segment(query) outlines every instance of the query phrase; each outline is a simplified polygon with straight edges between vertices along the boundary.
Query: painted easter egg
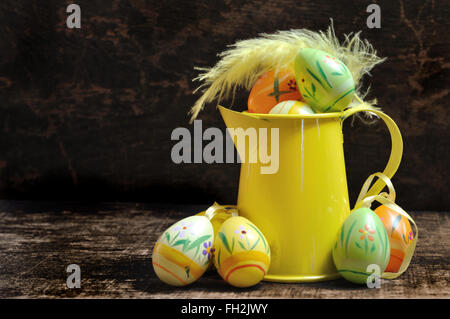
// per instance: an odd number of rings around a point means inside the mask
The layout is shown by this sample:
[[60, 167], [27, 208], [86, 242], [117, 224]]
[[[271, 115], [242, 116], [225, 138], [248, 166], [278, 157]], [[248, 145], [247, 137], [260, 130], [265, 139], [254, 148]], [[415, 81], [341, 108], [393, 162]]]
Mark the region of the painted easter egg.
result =
[[341, 111], [349, 105], [353, 98], [355, 93], [355, 84], [352, 75], [344, 63], [331, 55], [324, 51], [310, 48], [300, 49], [295, 59], [295, 73], [298, 86], [304, 101], [308, 103], [316, 112], [337, 112]]
[[378, 266], [380, 276], [384, 271], [389, 261], [390, 247], [388, 236], [380, 219], [370, 208], [359, 208], [350, 214], [346, 219], [343, 224], [332, 252], [334, 263], [339, 273], [346, 279], [355, 283], [366, 284], [368, 276], [374, 273], [368, 266], [374, 264]]
[[304, 114], [302, 115], [309, 114], [313, 114], [315, 113], [305, 102], [292, 100], [287, 100], [289, 101], [284, 101], [279, 103], [271, 109], [269, 113], [272, 114]]
[[251, 113], [267, 113], [277, 104], [282, 101], [289, 100], [300, 100], [301, 96], [296, 83], [294, 71], [291, 69], [280, 70], [277, 75], [274, 71], [267, 72], [258, 78], [251, 90], [248, 101], [248, 111]]
[[210, 264], [214, 250], [214, 236], [212, 224], [206, 216], [192, 216], [183, 219], [168, 228], [158, 239], [153, 250], [152, 264], [155, 272], [159, 279], [170, 285], [177, 286], [185, 286], [197, 280], [203, 274]]
[[385, 271], [390, 272], [398, 272], [405, 256], [406, 251], [414, 238], [414, 236], [409, 220], [385, 205], [381, 205], [374, 211], [380, 218], [385, 227], [389, 240], [391, 249], [390, 254], [390, 259]]
[[233, 286], [238, 287], [249, 287], [258, 283], [263, 279], [269, 268], [270, 264], [270, 248], [266, 239], [259, 229], [251, 222], [247, 219], [240, 216], [228, 218], [223, 224], [216, 238], [214, 261], [216, 267], [221, 277], [227, 282]]

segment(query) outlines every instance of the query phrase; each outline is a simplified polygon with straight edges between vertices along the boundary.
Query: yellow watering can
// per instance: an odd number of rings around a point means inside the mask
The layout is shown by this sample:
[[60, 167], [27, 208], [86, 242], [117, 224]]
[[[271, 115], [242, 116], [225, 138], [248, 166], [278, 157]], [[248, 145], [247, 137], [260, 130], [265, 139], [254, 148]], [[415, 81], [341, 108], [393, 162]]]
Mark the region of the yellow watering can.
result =
[[[271, 266], [264, 279], [268, 281], [283, 282], [308, 282], [328, 280], [340, 277], [332, 262], [332, 249], [341, 226], [350, 212], [344, 158], [343, 145], [342, 124], [345, 119], [356, 112], [369, 111], [379, 116], [386, 124], [390, 132], [392, 145], [390, 158], [383, 173], [390, 178], [394, 175], [401, 161], [403, 144], [400, 132], [394, 121], [383, 112], [363, 107], [355, 107], [339, 113], [328, 113], [299, 115], [240, 113], [218, 106], [229, 132], [234, 131], [233, 140], [242, 161], [237, 205], [240, 215], [247, 218], [258, 226], [268, 240], [271, 250]], [[261, 147], [278, 150], [278, 161], [275, 165], [275, 169], [268, 169], [267, 160], [261, 160], [258, 156]], [[256, 132], [259, 143], [238, 143], [240, 133], [247, 132], [249, 128]], [[379, 179], [368, 191], [367, 196], [378, 194], [385, 185]], [[271, 129], [275, 129], [276, 134], [270, 134]], [[272, 143], [278, 143], [278, 147], [272, 147]]]

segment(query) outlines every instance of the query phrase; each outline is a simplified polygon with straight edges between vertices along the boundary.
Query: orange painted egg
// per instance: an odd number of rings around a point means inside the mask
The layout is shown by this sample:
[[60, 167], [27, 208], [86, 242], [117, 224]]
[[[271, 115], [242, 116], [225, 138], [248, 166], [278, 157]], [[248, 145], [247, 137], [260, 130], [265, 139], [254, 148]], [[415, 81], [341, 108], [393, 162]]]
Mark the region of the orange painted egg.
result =
[[256, 81], [250, 93], [248, 101], [248, 111], [251, 113], [268, 113], [274, 106], [283, 101], [290, 100], [300, 100], [302, 97], [297, 87], [294, 70], [289, 69], [284, 69], [275, 74], [275, 71], [271, 71], [264, 74]]
[[305, 102], [292, 100], [287, 100], [289, 101], [285, 101], [281, 102], [272, 108], [269, 113], [272, 114], [301, 114], [299, 115], [313, 114], [315, 113]]
[[214, 263], [221, 277], [229, 284], [236, 287], [249, 287], [257, 284], [263, 279], [269, 268], [270, 264], [270, 247], [265, 237], [257, 227], [247, 219], [240, 216], [236, 216], [228, 219], [223, 223], [215, 239], [215, 246]]
[[406, 251], [413, 239], [414, 235], [409, 220], [398, 213], [384, 205], [381, 205], [374, 211], [380, 218], [387, 232], [391, 248], [391, 253], [389, 263], [385, 271], [388, 272], [398, 272], [405, 256]]

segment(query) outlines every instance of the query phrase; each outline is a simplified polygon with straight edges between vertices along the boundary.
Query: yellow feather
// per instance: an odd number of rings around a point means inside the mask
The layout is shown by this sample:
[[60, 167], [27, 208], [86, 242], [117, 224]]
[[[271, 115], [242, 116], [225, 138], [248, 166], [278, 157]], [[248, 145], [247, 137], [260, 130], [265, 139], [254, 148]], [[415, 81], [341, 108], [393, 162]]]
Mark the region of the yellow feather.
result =
[[[360, 32], [346, 35], [344, 41], [341, 45], [335, 34], [332, 23], [326, 32], [315, 32], [305, 29], [301, 29], [285, 31], [279, 31], [273, 34], [262, 34], [257, 38], [239, 41], [229, 47], [229, 49], [219, 54], [220, 60], [213, 68], [195, 68], [202, 71], [194, 80], [202, 83], [194, 92], [201, 90], [202, 95], [190, 110], [191, 122], [196, 118], [205, 105], [216, 100], [218, 104], [224, 98], [234, 97], [236, 90], [240, 88], [250, 90], [258, 78], [266, 72], [273, 70], [277, 73], [281, 68], [292, 67], [299, 48], [309, 47], [323, 50], [343, 61], [351, 72], [355, 81], [357, 96], [361, 90], [360, 79], [366, 74], [377, 64], [385, 60], [378, 57], [374, 48], [368, 41], [360, 39]], [[349, 107], [355, 106], [355, 103], [374, 107], [376, 101], [365, 102], [359, 99]]]

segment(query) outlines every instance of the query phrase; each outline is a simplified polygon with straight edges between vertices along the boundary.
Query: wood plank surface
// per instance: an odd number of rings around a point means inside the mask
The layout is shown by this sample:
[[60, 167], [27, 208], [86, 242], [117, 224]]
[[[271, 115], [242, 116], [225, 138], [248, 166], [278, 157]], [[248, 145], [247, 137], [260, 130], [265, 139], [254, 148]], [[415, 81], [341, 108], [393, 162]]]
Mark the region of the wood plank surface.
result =
[[[184, 206], [129, 203], [62, 203], [19, 201], [0, 201], [0, 297], [5, 298], [450, 298], [449, 237], [450, 225], [448, 212], [410, 212], [420, 230], [416, 252], [409, 268], [402, 276], [394, 280], [382, 280], [381, 289], [369, 289], [364, 286], [356, 286], [342, 279], [320, 283], [290, 284], [263, 282], [249, 289], [239, 289], [228, 286], [212, 268], [202, 278], [190, 286], [179, 288], [166, 285], [156, 277], [151, 264], [152, 248], [159, 235], [175, 221], [206, 209], [208, 205]], [[66, 266], [75, 263], [81, 267], [81, 289], [69, 289], [66, 285]]]

